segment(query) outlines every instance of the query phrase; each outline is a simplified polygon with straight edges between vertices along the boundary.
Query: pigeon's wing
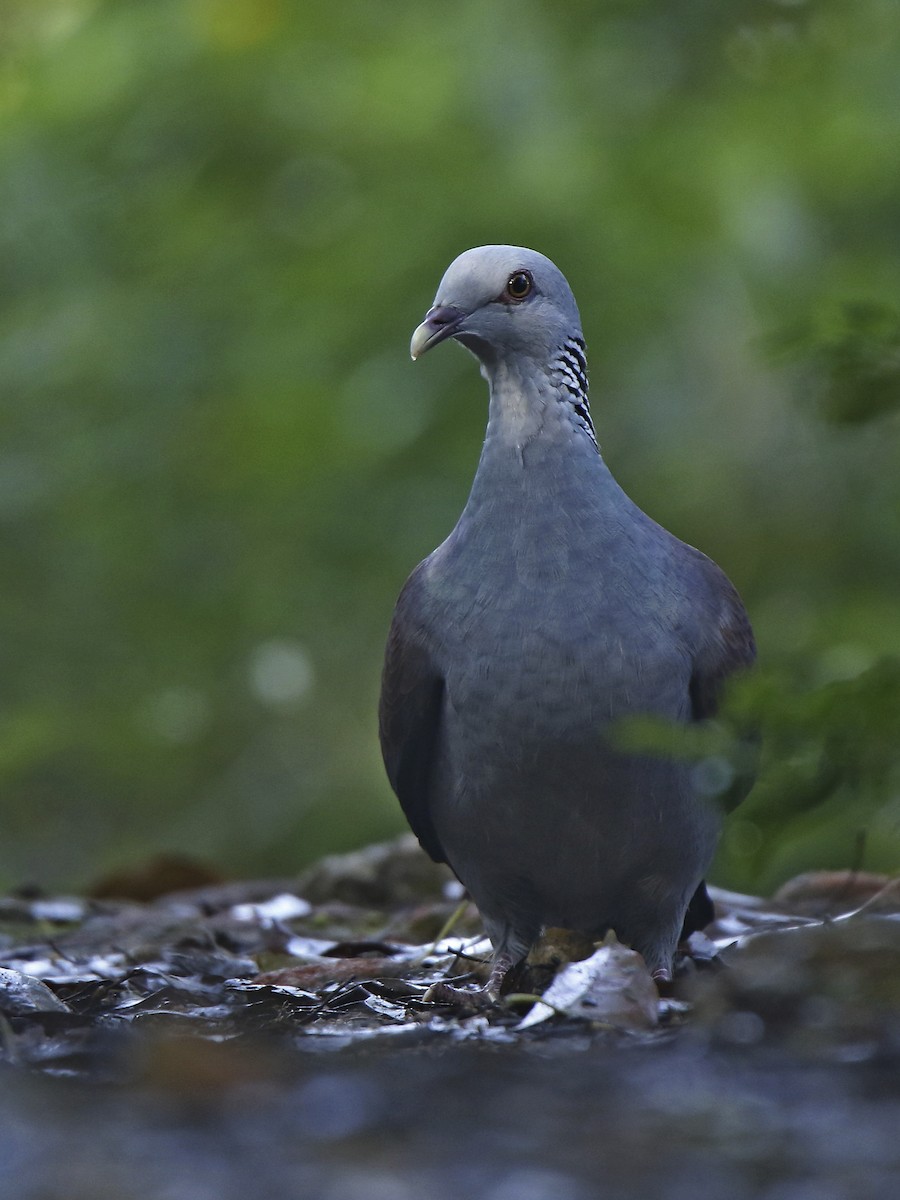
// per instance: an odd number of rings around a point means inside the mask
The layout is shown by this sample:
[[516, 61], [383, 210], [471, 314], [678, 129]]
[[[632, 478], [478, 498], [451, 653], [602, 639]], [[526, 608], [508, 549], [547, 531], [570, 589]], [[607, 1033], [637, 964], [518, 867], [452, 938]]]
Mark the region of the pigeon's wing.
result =
[[[712, 718], [717, 713], [724, 685], [730, 676], [753, 665], [756, 655], [755, 643], [751, 625], [739, 595], [724, 573], [709, 558], [694, 550], [710, 588], [715, 616], [711, 634], [695, 658], [690, 684], [691, 715], [696, 722]], [[709, 925], [716, 915], [705, 882], [701, 880], [685, 914], [681, 936], [682, 941], [692, 933]], [[737, 806], [749, 792], [755, 779], [755, 762], [758, 739], [749, 733], [746, 738], [749, 762], [747, 768], [740, 771], [731, 785], [720, 798], [723, 808], [729, 810]]]
[[420, 623], [416, 618], [418, 583], [415, 571], [400, 594], [388, 638], [379, 710], [379, 730], [382, 753], [388, 777], [412, 829], [424, 849], [436, 862], [445, 862], [446, 857], [430, 817], [429, 792], [443, 704], [444, 680], [434, 661]]
[[[713, 620], [710, 633], [695, 656], [690, 684], [690, 697], [693, 720], [702, 721], [714, 717], [718, 710], [724, 686], [731, 676], [752, 666], [756, 657], [755, 641], [749, 619], [738, 593], [722, 571], [710, 560], [696, 552], [703, 563], [713, 603]], [[743, 800], [752, 786], [755, 776], [755, 753], [748, 753], [749, 762], [746, 769], [741, 771], [722, 799], [723, 805], [730, 810]], [[758, 737], [748, 733], [745, 738], [749, 752], [758, 748]]]
[[692, 897], [684, 916], [679, 941], [684, 941], [693, 933], [706, 928], [715, 918], [715, 908], [712, 900], [709, 895], [705, 881], [701, 881]]
[[731, 675], [753, 665], [756, 655], [755, 642], [749, 619], [738, 594], [725, 575], [716, 567], [719, 609], [712, 633], [696, 657], [690, 683], [690, 695], [694, 720], [708, 719], [716, 714], [724, 684]]

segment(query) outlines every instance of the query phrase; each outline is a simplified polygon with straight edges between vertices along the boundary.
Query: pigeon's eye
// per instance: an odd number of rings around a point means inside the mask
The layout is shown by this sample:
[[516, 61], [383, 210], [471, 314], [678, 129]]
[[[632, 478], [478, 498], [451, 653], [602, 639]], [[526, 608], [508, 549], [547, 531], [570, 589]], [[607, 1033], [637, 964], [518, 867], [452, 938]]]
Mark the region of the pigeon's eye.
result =
[[506, 294], [509, 299], [516, 301], [520, 301], [524, 299], [532, 292], [534, 284], [530, 271], [515, 271], [508, 279], [506, 287]]

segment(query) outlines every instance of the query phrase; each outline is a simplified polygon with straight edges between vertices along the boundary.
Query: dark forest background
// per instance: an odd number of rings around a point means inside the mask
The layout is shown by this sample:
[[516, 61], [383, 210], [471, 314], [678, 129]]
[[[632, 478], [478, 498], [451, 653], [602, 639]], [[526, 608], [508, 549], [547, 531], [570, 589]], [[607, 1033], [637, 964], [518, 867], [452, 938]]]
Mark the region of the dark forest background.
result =
[[714, 879], [761, 890], [808, 866], [896, 868], [900, 859], [900, 438], [900, 10], [894, 0], [559, 0], [297, 3], [280, 0], [4, 0], [0, 23], [0, 883], [80, 886], [111, 867], [164, 850], [190, 853], [237, 874], [291, 872], [318, 854], [391, 834], [404, 826], [381, 769], [374, 720], [383, 638], [404, 576], [453, 527], [475, 467], [486, 413], [485, 387], [467, 354], [451, 346], [413, 367], [407, 343], [450, 259], [470, 245], [499, 241], [538, 247], [563, 267], [579, 299], [589, 349], [595, 422], [611, 469], [644, 509], [719, 561], [742, 591], [758, 632], [761, 669], [734, 704], [765, 727], [762, 780], [729, 823]]

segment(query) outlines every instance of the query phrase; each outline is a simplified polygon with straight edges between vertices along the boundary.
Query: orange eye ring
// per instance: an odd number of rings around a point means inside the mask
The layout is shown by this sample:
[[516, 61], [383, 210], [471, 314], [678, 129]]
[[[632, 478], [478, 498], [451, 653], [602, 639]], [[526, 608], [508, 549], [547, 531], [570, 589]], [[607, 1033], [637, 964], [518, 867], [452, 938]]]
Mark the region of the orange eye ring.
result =
[[506, 286], [506, 295], [510, 300], [518, 302], [527, 298], [533, 290], [534, 285], [531, 273], [525, 270], [519, 270], [511, 273]]

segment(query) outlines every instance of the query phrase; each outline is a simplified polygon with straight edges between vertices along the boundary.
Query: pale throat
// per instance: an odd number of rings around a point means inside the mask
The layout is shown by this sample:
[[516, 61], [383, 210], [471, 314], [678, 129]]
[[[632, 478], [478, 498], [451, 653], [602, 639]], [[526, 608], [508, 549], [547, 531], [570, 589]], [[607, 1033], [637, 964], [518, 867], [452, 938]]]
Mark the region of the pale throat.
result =
[[575, 434], [597, 448], [597, 442], [588, 402], [588, 381], [583, 339], [574, 335], [566, 338], [544, 363], [526, 357], [502, 358], [481, 369], [490, 384], [490, 409], [488, 436], [508, 445], [522, 447], [541, 435], [554, 437]]
[[542, 371], [534, 372], [532, 363], [525, 364], [527, 369], [518, 361], [499, 361], [489, 375], [490, 395], [488, 434], [509, 445], [524, 445], [540, 434], [546, 423], [548, 406], [552, 402], [550, 377]]

